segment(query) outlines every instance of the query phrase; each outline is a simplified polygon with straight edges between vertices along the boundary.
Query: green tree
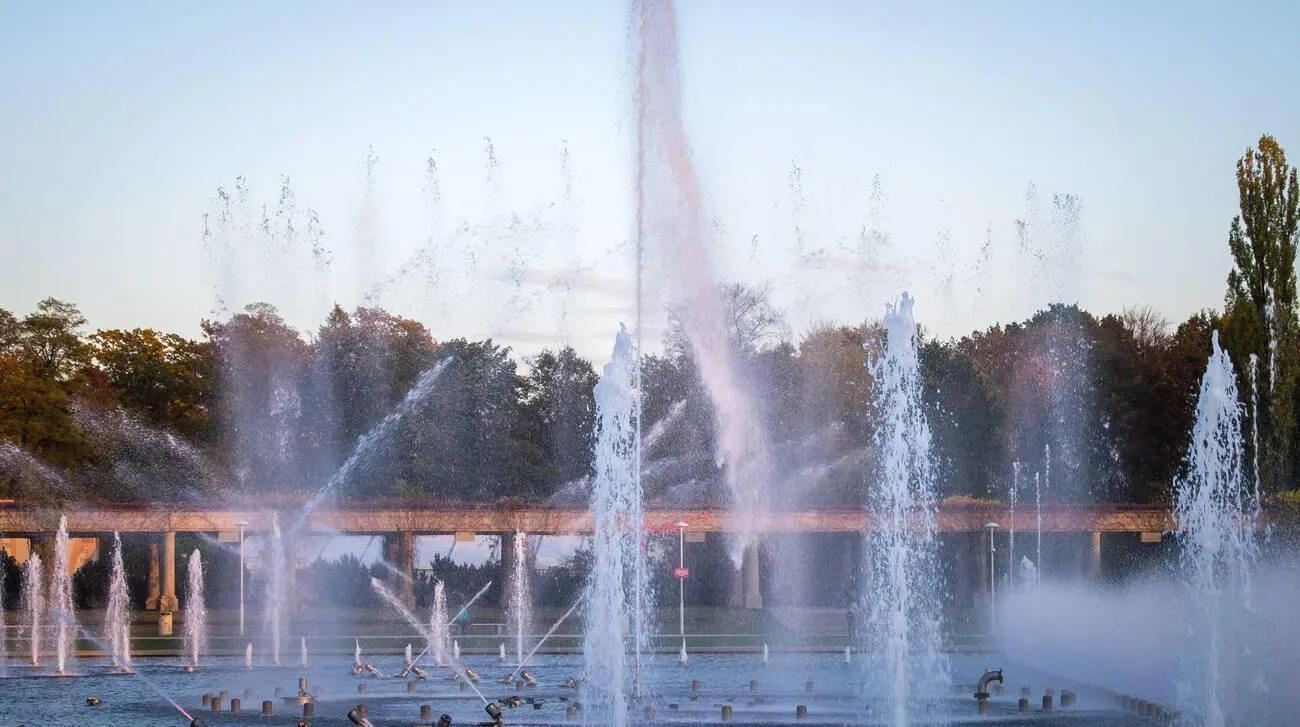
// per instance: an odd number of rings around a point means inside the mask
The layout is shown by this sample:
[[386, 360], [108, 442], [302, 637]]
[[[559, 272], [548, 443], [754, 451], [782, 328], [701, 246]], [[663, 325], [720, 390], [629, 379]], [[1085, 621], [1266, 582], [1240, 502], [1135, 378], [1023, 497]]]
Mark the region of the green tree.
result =
[[194, 341], [175, 334], [162, 334], [152, 329], [113, 330], [99, 330], [90, 337], [91, 357], [104, 373], [107, 384], [124, 407], [142, 413], [155, 424], [178, 431], [192, 438], [201, 439], [207, 434], [214, 381], [214, 366], [211, 343], [202, 341]]
[[545, 462], [546, 472], [540, 476], [545, 490], [537, 495], [549, 494], [556, 486], [588, 475], [592, 466], [595, 418], [594, 388], [599, 378], [590, 362], [580, 357], [572, 347], [566, 346], [557, 352], [546, 349], [529, 360], [531, 371], [521, 381], [521, 399], [515, 437], [535, 447]]
[[1229, 247], [1235, 263], [1227, 279], [1225, 346], [1232, 356], [1242, 384], [1240, 388], [1259, 435], [1259, 479], [1266, 492], [1284, 488], [1291, 465], [1297, 373], [1297, 309], [1295, 260], [1300, 207], [1300, 188], [1295, 167], [1288, 165], [1284, 150], [1273, 137], [1266, 135], [1236, 163], [1240, 214], [1233, 219], [1229, 234]]
[[47, 298], [38, 303], [36, 311], [24, 318], [21, 324], [23, 346], [28, 364], [34, 374], [39, 377], [59, 381], [68, 381], [88, 363], [89, 351], [80, 333], [87, 321], [76, 305], [53, 298]]

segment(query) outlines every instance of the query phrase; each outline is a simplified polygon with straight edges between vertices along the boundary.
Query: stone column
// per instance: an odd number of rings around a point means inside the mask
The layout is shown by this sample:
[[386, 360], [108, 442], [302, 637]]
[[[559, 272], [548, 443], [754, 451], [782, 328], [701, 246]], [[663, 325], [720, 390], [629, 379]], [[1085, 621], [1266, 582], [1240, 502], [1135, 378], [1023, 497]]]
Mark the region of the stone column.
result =
[[402, 587], [402, 597], [407, 604], [413, 606], [415, 602], [415, 585], [414, 581], [415, 571], [415, 537], [413, 532], [409, 530], [400, 531], [399, 554], [399, 560], [404, 576]]
[[1091, 532], [1089, 568], [1089, 575], [1092, 580], [1099, 580], [1102, 573], [1102, 533], [1098, 531]]
[[512, 582], [515, 565], [515, 542], [516, 534], [512, 532], [500, 534], [500, 554], [501, 570], [499, 594], [499, 607], [504, 611], [508, 609], [510, 604], [510, 587]]
[[762, 609], [762, 603], [760, 572], [759, 549], [758, 543], [754, 542], [746, 546], [743, 561], [744, 576], [743, 580], [744, 598], [744, 608], [752, 610]]
[[159, 619], [159, 636], [169, 636], [173, 634], [173, 614], [180, 609], [176, 593], [175, 531], [164, 532], [162, 576], [162, 592], [159, 603], [160, 614]]
[[159, 607], [161, 591], [160, 578], [160, 551], [158, 542], [150, 542], [149, 547], [148, 591], [145, 605], [147, 610], [157, 610]]

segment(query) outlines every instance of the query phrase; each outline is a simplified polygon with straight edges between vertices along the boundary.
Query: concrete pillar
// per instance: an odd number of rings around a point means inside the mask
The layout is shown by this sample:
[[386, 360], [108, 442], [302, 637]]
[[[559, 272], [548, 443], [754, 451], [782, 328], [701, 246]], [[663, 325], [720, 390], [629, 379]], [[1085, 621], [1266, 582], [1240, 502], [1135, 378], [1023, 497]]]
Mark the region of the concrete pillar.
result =
[[180, 609], [176, 593], [176, 582], [175, 531], [168, 531], [164, 533], [162, 575], [162, 592], [159, 603], [160, 614], [159, 621], [159, 636], [170, 636], [173, 632], [173, 614]]
[[754, 542], [746, 546], [743, 561], [744, 576], [743, 580], [744, 598], [744, 608], [754, 610], [762, 608], [762, 602], [760, 572], [759, 549], [758, 543]]
[[1094, 580], [1099, 580], [1102, 572], [1102, 533], [1098, 531], [1091, 532], [1089, 568], [1089, 575]]
[[400, 531], [399, 553], [400, 563], [404, 577], [402, 588], [402, 597], [407, 604], [414, 605], [415, 599], [414, 579], [415, 573], [415, 537], [413, 532], [409, 530]]
[[510, 594], [510, 585], [515, 566], [515, 542], [516, 534], [512, 532], [500, 534], [500, 557], [502, 570], [500, 580], [501, 586], [499, 590], [499, 607], [504, 610], [509, 608]]
[[158, 542], [150, 542], [149, 549], [148, 591], [145, 605], [147, 610], [158, 610], [161, 592], [160, 577], [160, 554]]

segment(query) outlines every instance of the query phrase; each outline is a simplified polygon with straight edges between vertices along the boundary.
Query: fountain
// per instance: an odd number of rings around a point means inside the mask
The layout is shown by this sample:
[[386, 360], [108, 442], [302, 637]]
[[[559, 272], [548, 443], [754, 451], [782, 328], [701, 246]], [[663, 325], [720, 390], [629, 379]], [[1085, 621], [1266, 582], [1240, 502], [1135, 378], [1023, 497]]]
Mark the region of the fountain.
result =
[[404, 665], [409, 668], [409, 667], [413, 662], [413, 651], [411, 643], [406, 643], [404, 650]]
[[108, 603], [105, 621], [112, 665], [126, 671], [130, 671], [130, 605], [125, 576], [120, 535], [114, 532], [114, 541]]
[[1257, 617], [1252, 606], [1252, 576], [1258, 551], [1254, 536], [1257, 504], [1244, 470], [1240, 403], [1233, 366], [1227, 354], [1220, 348], [1217, 330], [1212, 337], [1212, 354], [1202, 380], [1189, 454], [1187, 476], [1175, 482], [1174, 490], [1180, 563], [1191, 603], [1192, 656], [1186, 661], [1184, 679], [1178, 695], [1180, 705], [1207, 727], [1261, 722], [1252, 717], [1250, 684], [1256, 676], [1247, 660], [1249, 655], [1243, 644], [1248, 623]]
[[187, 589], [184, 607], [184, 632], [183, 636], [184, 650], [189, 657], [189, 666], [195, 668], [199, 667], [200, 657], [206, 649], [206, 610], [201, 552], [197, 548], [188, 557]]
[[435, 582], [434, 589], [434, 603], [431, 610], [430, 623], [430, 630], [434, 641], [428, 645], [431, 649], [435, 665], [440, 667], [445, 665], [445, 655], [446, 645], [449, 635], [449, 625], [446, 598], [445, 584], [440, 580]]
[[42, 616], [45, 611], [45, 598], [41, 589], [44, 578], [42, 562], [40, 556], [33, 553], [29, 557], [24, 567], [23, 585], [20, 605], [24, 616], [24, 628], [29, 638], [31, 666], [36, 667], [40, 665], [42, 634]]
[[271, 537], [268, 542], [267, 588], [265, 614], [266, 626], [271, 648], [272, 665], [280, 667], [281, 644], [284, 628], [282, 621], [286, 595], [285, 579], [286, 569], [284, 547], [277, 513], [273, 513]]
[[361, 650], [359, 639], [355, 640], [353, 659], [354, 659], [354, 670], [359, 670], [362, 665]]
[[640, 641], [638, 634], [628, 633], [630, 624], [643, 624], [638, 612], [646, 605], [634, 602], [635, 594], [646, 591], [631, 582], [639, 573], [635, 566], [643, 529], [642, 496], [635, 473], [634, 369], [636, 365], [631, 337], [623, 327], [617, 336], [612, 357], [595, 389], [597, 415], [595, 463], [591, 506], [595, 527], [592, 547], [594, 560], [585, 590], [584, 687], [586, 694], [583, 700], [602, 722], [618, 727], [627, 724], [626, 665], [627, 638]]
[[251, 670], [253, 667], [253, 647], [251, 643], [247, 643], [244, 652], [244, 662], [246, 670]]
[[79, 631], [75, 618], [73, 599], [69, 547], [66, 516], [61, 516], [55, 544], [53, 569], [50, 575], [49, 593], [47, 601], [51, 613], [57, 624], [55, 637], [56, 641], [57, 674], [62, 675], [67, 674], [68, 659], [72, 656], [77, 635]]
[[515, 638], [515, 650], [516, 664], [522, 664], [525, 651], [525, 638], [531, 628], [532, 618], [532, 606], [529, 588], [529, 565], [527, 539], [524, 533], [516, 532], [513, 540], [512, 571], [509, 575], [509, 605], [506, 616], [508, 625]]
[[308, 653], [307, 644], [305, 636], [301, 636], [300, 639], [300, 657], [299, 662], [300, 670], [305, 672], [308, 668], [309, 663], [308, 660]]
[[879, 472], [868, 494], [867, 506], [871, 521], [869, 574], [857, 600], [869, 605], [869, 664], [874, 682], [885, 687], [888, 718], [897, 727], [909, 724], [909, 710], [935, 700], [948, 680], [942, 649], [942, 627], [939, 600], [940, 587], [936, 558], [936, 506], [930, 432], [922, 406], [917, 336], [912, 299], [905, 292], [897, 305], [888, 305], [884, 321], [886, 337], [882, 351], [867, 363], [875, 383], [874, 399], [880, 415], [874, 436]]
[[[638, 264], [648, 241], [655, 244], [682, 301], [677, 309], [700, 377], [711, 401], [716, 419], [715, 448], [731, 498], [732, 516], [738, 527], [729, 552], [734, 566], [741, 567], [745, 551], [757, 547], [756, 519], [769, 508], [768, 480], [773, 466], [764, 419], [754, 404], [757, 398], [746, 386], [734, 355], [722, 298], [714, 278], [712, 255], [705, 237], [706, 224], [703, 198], [682, 119], [678, 39], [673, 4], [667, 0], [636, 0], [633, 10], [638, 42], [636, 66], [636, 225]], [[755, 600], [746, 607], [762, 607]]]

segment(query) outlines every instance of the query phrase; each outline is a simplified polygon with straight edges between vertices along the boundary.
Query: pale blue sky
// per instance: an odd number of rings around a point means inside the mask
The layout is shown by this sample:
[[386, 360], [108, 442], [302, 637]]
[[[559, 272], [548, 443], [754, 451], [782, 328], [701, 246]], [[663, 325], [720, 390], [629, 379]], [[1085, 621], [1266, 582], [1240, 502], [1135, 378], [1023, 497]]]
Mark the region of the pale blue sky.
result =
[[[192, 335], [218, 304], [270, 300], [299, 328], [317, 326], [327, 302], [371, 300], [426, 322], [437, 337], [494, 335], [527, 349], [564, 339], [603, 359], [619, 320], [631, 321], [631, 51], [627, 2], [395, 2], [370, 4], [284, 1], [271, 3], [53, 2], [9, 6], [0, 23], [0, 304], [21, 315], [47, 294], [79, 302], [94, 327], [151, 326]], [[717, 226], [713, 233], [719, 278], [769, 282], [798, 332], [811, 321], [875, 316], [904, 287], [915, 292], [923, 324], [945, 335], [1024, 316], [1053, 296], [1102, 312], [1148, 303], [1175, 319], [1220, 302], [1229, 262], [1224, 238], [1235, 207], [1234, 160], [1265, 131], [1300, 156], [1300, 4], [1292, 2], [727, 2], [679, 2], [686, 123]], [[201, 215], [214, 209], [214, 191], [246, 176], [254, 203], [274, 202], [282, 174], [290, 177], [300, 206], [318, 209], [333, 262], [317, 274], [310, 254], [237, 231], [256, 222], [251, 211], [201, 241]], [[1030, 183], [1039, 193], [1038, 260], [1016, 251], [1013, 220], [1026, 215]], [[1078, 194], [1083, 210], [1076, 229], [1051, 224], [1051, 194]], [[438, 204], [422, 197], [424, 161], [436, 149]], [[888, 245], [857, 248], [863, 226], [888, 234]], [[373, 189], [365, 184], [364, 161], [370, 146], [377, 157]], [[560, 155], [567, 140], [572, 193], [568, 204]], [[491, 137], [499, 167], [488, 167], [484, 137]], [[799, 166], [801, 195], [791, 189], [791, 166]]]

